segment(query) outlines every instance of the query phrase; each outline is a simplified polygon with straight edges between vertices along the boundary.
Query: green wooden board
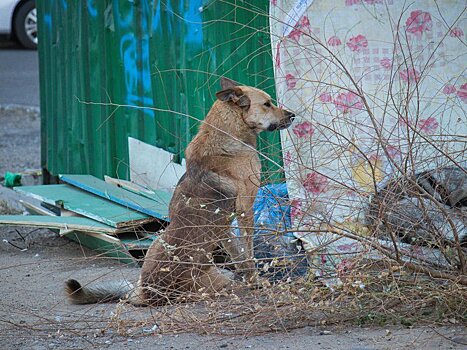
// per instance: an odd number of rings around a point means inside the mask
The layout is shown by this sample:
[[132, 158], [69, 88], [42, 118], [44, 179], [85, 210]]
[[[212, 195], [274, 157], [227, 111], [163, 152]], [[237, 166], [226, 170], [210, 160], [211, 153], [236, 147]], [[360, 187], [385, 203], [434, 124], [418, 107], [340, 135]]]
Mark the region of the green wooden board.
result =
[[30, 186], [14, 187], [16, 191], [40, 200], [44, 202], [64, 208], [113, 227], [118, 228], [140, 225], [144, 223], [155, 220], [146, 215], [86, 192], [80, 190], [66, 184], [58, 185]]
[[105, 238], [107, 237], [96, 234], [89, 234], [75, 231], [65, 236], [68, 238], [78, 243], [83, 246], [96, 251], [106, 256], [116, 259], [120, 262], [130, 264], [136, 264], [137, 262], [131, 255], [121, 242], [111, 242]]
[[26, 226], [43, 227], [55, 229], [70, 230], [79, 230], [83, 231], [105, 233], [114, 235], [120, 231], [119, 230], [104, 224], [88, 218], [82, 217], [49, 216], [37, 215], [5, 215], [0, 217], [0, 224], [16, 226]]
[[154, 191], [154, 195], [152, 199], [145, 197], [108, 183], [93, 176], [89, 175], [66, 175], [64, 174], [59, 176], [62, 181], [86, 191], [107, 199], [111, 201], [154, 217], [164, 220], [168, 220], [168, 207], [172, 194], [162, 191]]
[[140, 263], [156, 236], [152, 236], [144, 238], [138, 238], [133, 232], [127, 232], [119, 234], [118, 237], [109, 236], [105, 234], [87, 233], [74, 231], [66, 235], [66, 237], [71, 239], [86, 247], [87, 247], [101, 253], [106, 256], [116, 259], [120, 262], [125, 263]]

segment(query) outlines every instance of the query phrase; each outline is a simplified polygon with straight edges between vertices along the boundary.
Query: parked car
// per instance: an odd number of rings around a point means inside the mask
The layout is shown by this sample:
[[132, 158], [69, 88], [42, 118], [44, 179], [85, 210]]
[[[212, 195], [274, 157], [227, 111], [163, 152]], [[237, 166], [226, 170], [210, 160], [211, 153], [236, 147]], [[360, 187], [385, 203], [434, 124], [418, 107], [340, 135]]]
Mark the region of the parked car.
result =
[[0, 0], [0, 34], [6, 34], [17, 40], [23, 47], [30, 49], [36, 49], [38, 40], [37, 35], [37, 23], [36, 0]]

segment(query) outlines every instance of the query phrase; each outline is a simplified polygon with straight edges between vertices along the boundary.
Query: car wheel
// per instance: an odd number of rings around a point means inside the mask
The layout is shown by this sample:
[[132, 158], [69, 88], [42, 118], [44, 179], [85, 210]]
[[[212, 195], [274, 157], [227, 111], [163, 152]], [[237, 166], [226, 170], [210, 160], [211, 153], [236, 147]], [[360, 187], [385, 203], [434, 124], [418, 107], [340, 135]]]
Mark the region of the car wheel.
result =
[[36, 8], [35, 1], [26, 1], [18, 10], [15, 16], [13, 21], [14, 33], [17, 39], [22, 46], [29, 49], [36, 49], [38, 41], [37, 34], [37, 13]]

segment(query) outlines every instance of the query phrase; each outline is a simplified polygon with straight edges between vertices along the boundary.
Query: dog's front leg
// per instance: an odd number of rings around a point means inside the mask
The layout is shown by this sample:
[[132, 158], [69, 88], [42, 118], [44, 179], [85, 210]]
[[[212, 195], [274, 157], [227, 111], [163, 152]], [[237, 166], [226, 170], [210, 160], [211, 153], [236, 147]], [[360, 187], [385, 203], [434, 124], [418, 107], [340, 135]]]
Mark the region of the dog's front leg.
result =
[[251, 185], [240, 188], [236, 200], [236, 208], [237, 220], [239, 225], [240, 235], [240, 249], [243, 249], [246, 259], [240, 266], [241, 271], [245, 276], [248, 283], [256, 284], [257, 276], [254, 259], [254, 247], [253, 243], [254, 225], [254, 219], [253, 206], [258, 188], [252, 184]]

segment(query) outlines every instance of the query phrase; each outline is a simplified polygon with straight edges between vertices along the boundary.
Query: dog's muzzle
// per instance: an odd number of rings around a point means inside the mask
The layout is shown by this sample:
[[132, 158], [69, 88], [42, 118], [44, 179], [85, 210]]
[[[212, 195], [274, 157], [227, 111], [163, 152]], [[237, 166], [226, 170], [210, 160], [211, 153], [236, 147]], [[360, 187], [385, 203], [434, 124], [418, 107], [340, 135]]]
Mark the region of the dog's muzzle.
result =
[[291, 112], [287, 111], [284, 111], [285, 118], [279, 123], [277, 124], [272, 124], [268, 127], [268, 131], [281, 130], [288, 128], [292, 123], [295, 118], [295, 114]]

